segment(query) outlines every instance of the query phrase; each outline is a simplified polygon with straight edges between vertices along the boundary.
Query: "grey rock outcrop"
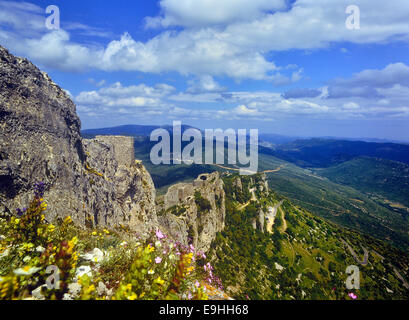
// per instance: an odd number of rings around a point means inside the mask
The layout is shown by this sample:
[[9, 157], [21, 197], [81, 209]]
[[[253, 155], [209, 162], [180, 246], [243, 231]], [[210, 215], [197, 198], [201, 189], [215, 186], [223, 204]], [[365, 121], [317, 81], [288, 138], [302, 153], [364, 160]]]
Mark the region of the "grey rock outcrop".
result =
[[[180, 241], [184, 244], [193, 244], [196, 249], [206, 252], [210, 248], [211, 242], [216, 238], [216, 233], [222, 231], [225, 226], [225, 194], [223, 186], [223, 182], [218, 172], [208, 174], [202, 174], [192, 183], [181, 183], [171, 186], [163, 199], [163, 202], [158, 205], [157, 210], [159, 223], [164, 232], [173, 238]], [[205, 200], [202, 201], [209, 206], [208, 210], [204, 210], [197, 202], [196, 195], [198, 195]]]
[[0, 46], [0, 212], [14, 212], [16, 208], [26, 207], [32, 196], [33, 183], [43, 181], [47, 189], [44, 196], [48, 204], [47, 219], [51, 221], [70, 215], [78, 225], [106, 226], [125, 225], [138, 232], [143, 233], [158, 226], [155, 208], [155, 191], [151, 177], [141, 163], [134, 160], [133, 139], [128, 137], [97, 137], [91, 140], [82, 139], [80, 133], [81, 124], [76, 112], [76, 108], [68, 94], [57, 85], [44, 73], [27, 60], [16, 57]]

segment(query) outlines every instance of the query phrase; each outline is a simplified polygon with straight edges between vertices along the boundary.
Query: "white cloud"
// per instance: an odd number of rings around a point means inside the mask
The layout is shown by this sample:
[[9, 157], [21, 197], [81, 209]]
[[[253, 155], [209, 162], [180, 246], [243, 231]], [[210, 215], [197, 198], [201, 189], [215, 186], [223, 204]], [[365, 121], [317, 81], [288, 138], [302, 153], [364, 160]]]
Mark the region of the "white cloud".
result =
[[[61, 70], [80, 71], [95, 69], [107, 71], [139, 71], [152, 73], [171, 72], [176, 71], [183, 75], [210, 76], [226, 76], [236, 79], [270, 79], [276, 86], [298, 81], [302, 75], [299, 71], [289, 75], [282, 74], [277, 66], [266, 58], [265, 54], [272, 51], [283, 51], [293, 49], [315, 49], [325, 47], [332, 43], [341, 42], [364, 43], [383, 43], [398, 40], [409, 41], [409, 21], [405, 13], [409, 11], [409, 2], [405, 0], [396, 0], [391, 3], [379, 0], [362, 0], [358, 3], [361, 10], [361, 30], [350, 30], [345, 27], [346, 14], [345, 9], [351, 2], [346, 0], [333, 0], [330, 5], [326, 0], [297, 0], [288, 10], [273, 12], [282, 7], [283, 1], [260, 0], [248, 1], [241, 0], [217, 1], [163, 0], [162, 4], [163, 10], [162, 22], [171, 25], [175, 24], [184, 26], [184, 29], [177, 31], [165, 31], [144, 42], [135, 40], [126, 32], [119, 40], [110, 41], [107, 46], [78, 43], [71, 40], [68, 32], [64, 31], [45, 33], [39, 19], [39, 7], [31, 5], [20, 7], [16, 5], [10, 7], [4, 6], [5, 1], [0, 1], [3, 5], [0, 17], [0, 24], [8, 24], [12, 30], [0, 32], [0, 41], [18, 54], [22, 54], [45, 66]], [[79, 23], [76, 27], [77, 32], [85, 30]], [[190, 17], [200, 23], [193, 25], [189, 21]], [[75, 29], [75, 24], [67, 24], [67, 28]]]
[[[329, 94], [329, 98], [358, 97], [369, 98], [374, 97], [378, 97], [378, 98], [387, 93], [386, 89], [398, 86], [402, 87], [403, 86], [409, 88], [409, 67], [402, 63], [393, 63], [395, 64], [390, 64], [383, 69], [379, 70], [374, 69], [368, 70], [364, 70], [347, 79], [336, 79], [331, 82], [328, 90]], [[395, 90], [402, 90], [398, 88]]]
[[202, 27], [218, 25], [224, 25], [239, 21], [246, 21], [256, 19], [268, 12], [285, 9], [287, 5], [285, 0], [222, 0], [161, 0], [160, 5], [163, 15], [155, 18], [147, 18], [147, 25], [151, 27], [156, 27], [160, 26], [167, 27], [171, 26], [198, 27]]
[[207, 92], [220, 92], [225, 91], [228, 89], [225, 87], [220, 86], [211, 75], [205, 75], [203, 77], [202, 75], [199, 79], [188, 81], [189, 87], [186, 91], [189, 93], [194, 93], [192, 94]]
[[95, 110], [99, 110], [113, 112], [120, 109], [122, 114], [126, 108], [142, 108], [146, 111], [154, 111], [155, 109], [163, 112], [172, 105], [164, 101], [162, 98], [169, 95], [174, 89], [173, 87], [166, 84], [158, 84], [153, 87], [150, 87], [144, 84], [128, 86], [123, 86], [118, 82], [108, 87], [103, 87], [98, 90], [88, 91], [84, 91], [77, 95], [75, 99], [75, 102], [84, 107], [91, 107]]

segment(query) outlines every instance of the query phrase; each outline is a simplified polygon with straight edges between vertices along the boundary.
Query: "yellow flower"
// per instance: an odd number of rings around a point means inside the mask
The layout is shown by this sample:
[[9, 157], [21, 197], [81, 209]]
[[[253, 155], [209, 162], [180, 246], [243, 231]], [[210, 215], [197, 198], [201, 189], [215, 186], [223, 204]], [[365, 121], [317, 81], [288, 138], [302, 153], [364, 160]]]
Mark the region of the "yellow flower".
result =
[[128, 300], [136, 300], [137, 299], [137, 295], [134, 293], [130, 296], [128, 296]]
[[95, 231], [93, 232], [92, 233], [93, 236], [97, 236], [98, 233]]
[[72, 221], [72, 220], [71, 216], [67, 216], [64, 220], [64, 223], [67, 224], [71, 223]]
[[163, 285], [165, 282], [163, 279], [162, 280], [160, 276], [154, 281], [160, 285]]

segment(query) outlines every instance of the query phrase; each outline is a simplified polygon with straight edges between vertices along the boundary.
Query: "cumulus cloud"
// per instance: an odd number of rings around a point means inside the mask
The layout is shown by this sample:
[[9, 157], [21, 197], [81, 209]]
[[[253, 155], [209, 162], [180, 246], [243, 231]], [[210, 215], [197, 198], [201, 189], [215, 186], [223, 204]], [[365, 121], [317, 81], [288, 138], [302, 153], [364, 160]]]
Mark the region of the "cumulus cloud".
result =
[[135, 114], [135, 107], [138, 111], [138, 114], [142, 114], [144, 117], [156, 115], [170, 112], [174, 109], [174, 105], [163, 99], [176, 89], [168, 84], [158, 84], [152, 87], [144, 84], [125, 86], [118, 82], [110, 86], [104, 87], [97, 90], [88, 91], [84, 91], [78, 94], [75, 98], [75, 102], [79, 105], [78, 110], [80, 113], [88, 116], [101, 116], [109, 114], [113, 115], [120, 114]]
[[148, 27], [156, 27], [160, 26], [165, 27], [173, 26], [196, 27], [202, 27], [218, 25], [224, 25], [239, 21], [244, 21], [253, 20], [260, 17], [267, 12], [282, 10], [287, 8], [287, 1], [283, 0], [226, 0], [222, 1], [218, 0], [161, 0], [160, 5], [162, 12], [162, 16], [151, 18], [147, 18], [147, 23]]
[[222, 92], [227, 90], [227, 88], [219, 85], [219, 83], [215, 81], [213, 77], [209, 75], [205, 75], [197, 79], [193, 80], [192, 80], [188, 82], [189, 87], [186, 91], [189, 93], [194, 93], [192, 94], [207, 92]]
[[[61, 70], [80, 71], [95, 69], [107, 71], [137, 71], [153, 73], [170, 72], [177, 72], [183, 75], [208, 76], [226, 76], [236, 79], [247, 79], [270, 80], [277, 85], [288, 84], [300, 80], [302, 73], [296, 72], [290, 75], [283, 74], [281, 69], [266, 57], [266, 53], [274, 51], [282, 51], [294, 49], [308, 50], [326, 47], [332, 43], [343, 42], [360, 43], [383, 43], [393, 41], [409, 41], [409, 21], [405, 13], [409, 11], [409, 2], [405, 0], [396, 0], [391, 3], [378, 0], [362, 0], [358, 3], [361, 10], [361, 30], [350, 30], [345, 27], [346, 14], [345, 9], [350, 3], [346, 0], [332, 0], [330, 6], [326, 0], [298, 0], [289, 7], [285, 7], [286, 1], [256, 0], [252, 1], [236, 0], [217, 1], [163, 0], [161, 4], [163, 14], [157, 18], [163, 26], [182, 26], [174, 31], [165, 30], [147, 41], [138, 41], [126, 32], [117, 40], [113, 40], [105, 46], [74, 42], [67, 31], [75, 32], [75, 24], [67, 25], [65, 30], [45, 34], [39, 16], [38, 6], [24, 4], [24, 17], [19, 6], [3, 6], [0, 15], [0, 24], [10, 27], [0, 33], [0, 41], [14, 51], [29, 57], [45, 66]], [[78, 32], [84, 29], [82, 25], [77, 25]], [[30, 32], [30, 28], [38, 33]]]
[[386, 91], [381, 89], [386, 89], [398, 86], [409, 87], [409, 67], [402, 63], [393, 63], [395, 64], [390, 64], [381, 70], [365, 70], [358, 73], [347, 79], [336, 79], [331, 82], [328, 88], [329, 98], [359, 97], [366, 98], [380, 98], [385, 95]]
[[283, 95], [283, 97], [286, 99], [297, 98], [314, 98], [319, 96], [320, 94], [321, 96], [322, 91], [317, 89], [298, 88], [287, 91]]

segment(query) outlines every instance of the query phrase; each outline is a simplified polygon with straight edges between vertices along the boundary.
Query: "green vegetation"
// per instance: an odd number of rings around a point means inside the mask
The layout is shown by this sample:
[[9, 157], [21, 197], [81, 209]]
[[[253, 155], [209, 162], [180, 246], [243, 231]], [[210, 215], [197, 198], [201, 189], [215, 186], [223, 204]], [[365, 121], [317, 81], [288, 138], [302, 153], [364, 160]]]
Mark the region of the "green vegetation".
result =
[[[284, 162], [271, 156], [260, 154], [259, 159], [259, 169], [260, 171], [278, 167], [283, 164], [282, 170], [271, 173], [267, 173], [267, 177], [270, 187], [279, 193], [287, 197], [294, 203], [308, 210], [312, 213], [335, 223], [339, 225], [369, 234], [381, 240], [387, 239], [396, 246], [404, 249], [409, 247], [409, 236], [407, 232], [409, 225], [408, 215], [403, 215], [395, 210], [374, 198], [373, 195], [369, 196], [351, 187], [339, 184], [331, 181], [324, 177], [317, 175], [318, 172], [300, 168], [292, 164]], [[366, 172], [363, 167], [362, 172]]]
[[[261, 193], [258, 201], [249, 205], [242, 210], [237, 209], [246, 203], [235, 200], [247, 198], [236, 188], [232, 188], [236, 175], [230, 175], [224, 178], [226, 189], [226, 229], [218, 234], [212, 245], [209, 255], [214, 262], [215, 271], [222, 280], [227, 293], [238, 299], [350, 299], [348, 295], [349, 291], [345, 288], [346, 267], [357, 263], [342, 242], [344, 240], [362, 257], [361, 245], [371, 252], [367, 266], [361, 266], [361, 289], [354, 291], [359, 299], [408, 299], [409, 292], [397, 277], [389, 263], [401, 271], [405, 278], [404, 272], [409, 264], [408, 255], [382, 242], [346, 229], [342, 229], [331, 223], [312, 215], [305, 210], [293, 204], [289, 200], [274, 193]], [[254, 208], [274, 205], [283, 201], [279, 211], [284, 215], [276, 214], [282, 221], [274, 225], [272, 234], [253, 229], [251, 221], [254, 215]], [[250, 177], [243, 177], [243, 190], [256, 186]], [[288, 229], [283, 231], [284, 218]], [[381, 255], [385, 258], [382, 262], [376, 254]]]
[[[409, 208], [409, 165], [399, 162], [376, 158], [360, 157], [326, 169], [316, 170], [317, 173], [328, 178], [333, 182], [350, 186], [375, 198], [378, 196], [384, 197], [388, 200], [402, 204]], [[409, 215], [408, 210], [403, 210]], [[400, 209], [396, 205], [394, 209]]]
[[[362, 232], [370, 234], [379, 239], [387, 239], [396, 246], [404, 249], [409, 247], [409, 235], [407, 231], [409, 227], [409, 220], [404, 208], [396, 207], [395, 204], [386, 203], [384, 196], [373, 193], [369, 195], [360, 190], [331, 181], [317, 174], [315, 170], [304, 169], [275, 157], [275, 153], [271, 149], [260, 147], [258, 171], [281, 169], [267, 174], [268, 181], [271, 188], [290, 199], [294, 203], [307, 209], [314, 214], [346, 227]], [[156, 187], [160, 188], [158, 193], [165, 193], [170, 184], [186, 181], [193, 181], [200, 173], [216, 171], [227, 172], [233, 172], [216, 166], [204, 165], [165, 165], [155, 166], [150, 163], [149, 154], [151, 145], [144, 138], [135, 142], [135, 156], [143, 161], [148, 170], [151, 174]], [[349, 141], [344, 142], [315, 139], [299, 141], [282, 146], [280, 150], [286, 146], [296, 154], [297, 147], [307, 150], [313, 150], [311, 157], [315, 156], [328, 166], [335, 163], [339, 163], [340, 157], [335, 157], [333, 161], [326, 161], [332, 158], [334, 154], [339, 154], [338, 149], [353, 150], [353, 156], [359, 151], [368, 153], [372, 149], [381, 153], [383, 144], [370, 144], [364, 143], [364, 148], [360, 150], [359, 145]], [[392, 144], [390, 154], [403, 155], [408, 146]], [[243, 188], [243, 193], [237, 193], [238, 201], [245, 203], [251, 199], [251, 194], [247, 188]], [[361, 171], [362, 175], [369, 176], [376, 172], [366, 172], [365, 166]], [[315, 153], [321, 151], [320, 147], [325, 149], [321, 158]], [[401, 190], [399, 194], [403, 195], [405, 191]], [[351, 159], [347, 157], [340, 162]], [[232, 184], [229, 188], [237, 187]]]
[[211, 204], [208, 199], [203, 198], [200, 192], [201, 191], [196, 191], [194, 195], [195, 199], [195, 202], [198, 210], [198, 214], [199, 216], [202, 214], [209, 212], [212, 208]]
[[316, 139], [300, 140], [281, 145], [275, 150], [270, 152], [269, 154], [302, 167], [309, 168], [326, 168], [335, 165], [363, 156], [372, 157], [397, 161], [409, 164], [409, 145], [405, 144], [387, 143], [377, 143], [358, 141], [353, 141], [333, 140], [314, 138]]
[[[16, 214], [0, 220], [0, 300], [29, 299], [103, 300], [172, 299], [207, 299], [203, 285], [210, 276], [203, 267], [196, 264], [195, 258], [203, 260], [203, 253], [197, 252], [191, 245], [189, 248], [168, 239], [158, 230], [145, 240], [121, 226], [114, 230], [80, 229], [74, 226], [72, 219], [68, 216], [56, 225], [47, 222], [44, 215], [47, 205], [43, 198], [44, 184], [39, 184], [36, 188], [36, 195], [27, 209], [17, 210]], [[47, 270], [51, 266], [57, 268], [60, 282], [58, 288], [48, 288], [46, 284], [50, 276]]]

